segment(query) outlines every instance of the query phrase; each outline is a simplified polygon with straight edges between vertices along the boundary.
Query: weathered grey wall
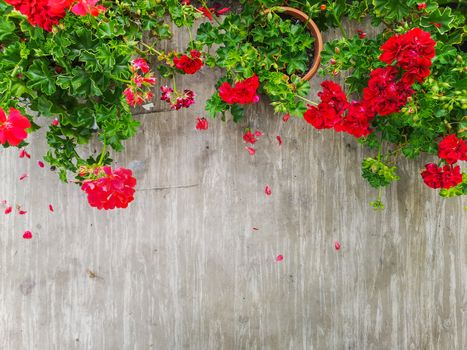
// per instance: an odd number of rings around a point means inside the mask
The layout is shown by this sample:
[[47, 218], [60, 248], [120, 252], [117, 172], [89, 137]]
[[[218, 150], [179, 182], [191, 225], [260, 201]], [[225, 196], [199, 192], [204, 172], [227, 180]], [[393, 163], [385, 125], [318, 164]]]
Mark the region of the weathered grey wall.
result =
[[[264, 102], [248, 110], [249, 119], [238, 125], [211, 120], [208, 132], [195, 131], [195, 115], [202, 114], [203, 100], [210, 92], [216, 75], [205, 68], [200, 74], [180, 80], [179, 86], [193, 87], [201, 97], [199, 104], [178, 113], [167, 111], [141, 115], [142, 126], [138, 137], [127, 143], [126, 151], [116, 157], [120, 165], [133, 167], [138, 178], [137, 198], [127, 210], [102, 212], [89, 208], [82, 192], [74, 185], [62, 185], [52, 173], [38, 167], [34, 160], [19, 159], [16, 150], [1, 151], [0, 166], [3, 174], [0, 186], [0, 198], [25, 205], [26, 216], [11, 215], [0, 217], [0, 349], [65, 349], [160, 349], [227, 349], [352, 349], [466, 349], [467, 311], [465, 198], [443, 200], [421, 182], [417, 172], [429, 158], [401, 164], [401, 180], [385, 194], [386, 211], [374, 212], [367, 203], [377, 196], [360, 176], [359, 163], [367, 153], [352, 138], [328, 131], [319, 133], [301, 120], [281, 121]], [[246, 152], [240, 135], [247, 125], [266, 133], [257, 144], [257, 154], [252, 157]], [[32, 158], [36, 160], [46, 152], [42, 133], [32, 136]], [[21, 238], [24, 229], [31, 229], [35, 237], [28, 241]], [[272, 196], [263, 194], [266, 183], [272, 187]], [[274, 137], [280, 134], [285, 143], [279, 147]], [[341, 251], [334, 250], [334, 239], [342, 243]], [[17, 180], [24, 171], [31, 175], [23, 181]], [[55, 213], [48, 212], [48, 203], [55, 205]], [[285, 256], [281, 263], [274, 262], [278, 254]], [[176, 42], [184, 43], [183, 33]]]

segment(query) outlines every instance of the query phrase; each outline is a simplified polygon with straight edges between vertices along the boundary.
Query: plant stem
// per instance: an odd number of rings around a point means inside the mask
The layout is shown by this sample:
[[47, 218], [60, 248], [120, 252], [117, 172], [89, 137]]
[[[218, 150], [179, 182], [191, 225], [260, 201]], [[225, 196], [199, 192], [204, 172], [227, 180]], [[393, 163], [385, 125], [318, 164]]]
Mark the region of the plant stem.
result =
[[159, 56], [163, 55], [163, 53], [150, 46], [143, 42], [141, 42], [141, 44], [151, 51], [152, 51], [159, 55]]
[[343, 37], [347, 40], [348, 38], [347, 34], [344, 29], [341, 22], [337, 17], [334, 11], [333, 12], [333, 16], [337, 23]]
[[103, 148], [98, 164], [98, 166], [101, 166], [105, 155], [106, 153], [106, 149], [107, 145], [105, 141], [103, 144]]
[[308, 99], [297, 94], [296, 97], [297, 97], [310, 104], [316, 106], [319, 104], [315, 102]]

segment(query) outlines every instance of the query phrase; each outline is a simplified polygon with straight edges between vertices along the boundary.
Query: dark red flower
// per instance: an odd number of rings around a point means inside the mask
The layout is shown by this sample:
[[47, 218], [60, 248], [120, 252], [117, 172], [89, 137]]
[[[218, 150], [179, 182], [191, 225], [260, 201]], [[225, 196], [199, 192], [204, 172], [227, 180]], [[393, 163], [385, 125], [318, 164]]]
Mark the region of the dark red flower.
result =
[[104, 166], [96, 169], [97, 178], [84, 180], [81, 189], [86, 192], [88, 196], [88, 201], [91, 206], [100, 209], [126, 208], [130, 202], [134, 200], [134, 196], [136, 183], [136, 179], [132, 176], [132, 172], [130, 169], [118, 168], [114, 170], [108, 166]]
[[454, 133], [443, 138], [438, 145], [438, 154], [439, 158], [444, 159], [448, 164], [452, 164], [460, 160], [467, 160], [467, 141], [458, 138]]
[[447, 189], [454, 187], [461, 183], [462, 183], [462, 175], [460, 170], [460, 166], [445, 165], [443, 168], [442, 179], [442, 188]]
[[0, 107], [0, 144], [5, 144], [7, 141], [10, 146], [17, 146], [22, 141], [27, 138], [27, 134], [26, 129], [30, 128], [31, 124], [27, 117], [22, 116], [20, 112], [14, 108], [10, 108], [10, 113], [8, 117], [6, 115], [4, 111]]
[[426, 170], [421, 173], [424, 183], [431, 188], [435, 189], [439, 188], [448, 189], [456, 186], [462, 182], [462, 175], [459, 166], [446, 165], [442, 168], [438, 167], [434, 162], [429, 164], [425, 165]]
[[340, 86], [332, 81], [327, 80], [320, 84], [323, 88], [323, 91], [318, 93], [318, 95], [321, 99], [322, 103], [327, 104], [335, 110], [336, 114], [341, 114], [346, 109], [349, 104], [347, 100], [347, 97]]
[[207, 130], [208, 128], [208, 122], [205, 118], [201, 118], [197, 117], [196, 129], [199, 130]]
[[335, 126], [335, 131], [341, 131], [346, 132], [358, 138], [371, 134], [370, 126], [370, 122], [374, 116], [369, 110], [365, 104], [361, 102], [353, 101], [349, 106], [345, 115]]
[[441, 188], [442, 186], [442, 169], [437, 166], [437, 165], [433, 163], [430, 163], [425, 165], [425, 169], [421, 174], [422, 177], [425, 184], [429, 187], [434, 189]]
[[256, 92], [259, 87], [259, 79], [256, 74], [242, 81], [237, 82], [233, 87], [227, 82], [224, 82], [219, 88], [219, 95], [223, 101], [229, 104], [235, 104], [233, 103], [244, 104], [258, 103], [259, 97]]
[[182, 55], [180, 58], [176, 57], [172, 58], [176, 68], [182, 70], [184, 73], [189, 74], [193, 74], [197, 72], [203, 65], [203, 63], [201, 59], [200, 60], [201, 53], [195, 50], [191, 50], [190, 53], [190, 57], [186, 55]]

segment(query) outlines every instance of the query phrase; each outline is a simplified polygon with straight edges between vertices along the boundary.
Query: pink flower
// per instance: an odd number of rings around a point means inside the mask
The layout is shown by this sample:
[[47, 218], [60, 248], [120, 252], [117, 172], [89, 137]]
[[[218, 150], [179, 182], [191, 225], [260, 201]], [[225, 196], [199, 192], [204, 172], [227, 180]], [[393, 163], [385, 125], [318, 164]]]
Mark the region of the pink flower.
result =
[[100, 12], [105, 12], [106, 10], [105, 6], [99, 5], [95, 6], [99, 0], [79, 0], [79, 2], [72, 7], [71, 11], [76, 15], [81, 16], [85, 16], [88, 14], [95, 16], [99, 15]]
[[149, 72], [150, 70], [150, 68], [146, 60], [142, 58], [137, 58], [130, 61], [131, 67], [133, 72], [135, 72], [139, 69], [145, 74]]

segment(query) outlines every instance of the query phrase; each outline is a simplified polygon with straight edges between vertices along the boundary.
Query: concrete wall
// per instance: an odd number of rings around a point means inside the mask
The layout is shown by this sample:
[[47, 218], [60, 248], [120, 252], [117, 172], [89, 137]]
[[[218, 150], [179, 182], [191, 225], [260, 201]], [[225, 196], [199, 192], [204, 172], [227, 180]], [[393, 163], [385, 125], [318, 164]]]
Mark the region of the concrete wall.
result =
[[[132, 167], [139, 181], [136, 201], [126, 210], [103, 212], [88, 207], [84, 194], [76, 186], [63, 184], [52, 174], [35, 163], [46, 152], [42, 131], [31, 137], [32, 160], [19, 159], [17, 150], [2, 150], [0, 163], [3, 176], [0, 185], [0, 198], [23, 205], [28, 214], [0, 216], [0, 349], [66, 349], [158, 349], [228, 349], [350, 349], [464, 349], [467, 342], [467, 311], [465, 198], [445, 200], [423, 184], [417, 172], [430, 158], [401, 163], [401, 180], [385, 193], [386, 211], [376, 212], [367, 204], [377, 195], [360, 176], [359, 163], [368, 153], [350, 137], [328, 131], [320, 133], [299, 119], [283, 123], [263, 101], [248, 110], [248, 119], [238, 125], [211, 120], [208, 132], [195, 131], [195, 115], [203, 115], [203, 99], [211, 93], [217, 73], [204, 69], [197, 76], [181, 78], [177, 85], [195, 88], [201, 102], [182, 112], [165, 111], [158, 103], [154, 113], [141, 114], [142, 127], [137, 137], [126, 144], [126, 151], [115, 156], [119, 164]], [[246, 151], [240, 135], [246, 126], [266, 133], [257, 144], [257, 154], [251, 157]], [[33, 240], [22, 240], [21, 235], [27, 228], [33, 232]], [[180, 32], [175, 41], [182, 48], [187, 38]], [[267, 183], [273, 188], [271, 197], [263, 193]], [[280, 134], [285, 144], [278, 146], [275, 136]], [[31, 177], [19, 182], [21, 173], [28, 172]], [[334, 249], [335, 239], [343, 245], [340, 251]], [[313, 97], [320, 81], [313, 80]], [[285, 256], [283, 262], [274, 262], [278, 254]], [[48, 204], [53, 203], [56, 212], [49, 213]]]

